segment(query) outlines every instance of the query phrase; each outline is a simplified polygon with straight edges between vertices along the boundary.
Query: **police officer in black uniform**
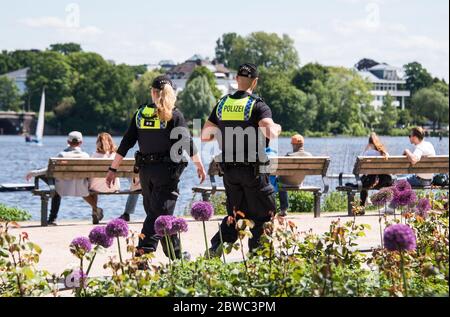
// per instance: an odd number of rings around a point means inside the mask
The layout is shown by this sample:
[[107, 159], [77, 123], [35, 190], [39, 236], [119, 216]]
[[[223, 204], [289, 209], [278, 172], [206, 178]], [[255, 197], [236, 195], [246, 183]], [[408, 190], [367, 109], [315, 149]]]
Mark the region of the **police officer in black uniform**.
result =
[[[249, 245], [250, 250], [257, 249], [263, 230], [263, 224], [271, 220], [276, 211], [276, 204], [274, 198], [274, 189], [269, 180], [269, 176], [263, 167], [269, 163], [265, 151], [270, 140], [278, 137], [281, 132], [281, 126], [273, 122], [271, 108], [259, 97], [253, 94], [258, 82], [258, 71], [256, 65], [247, 63], [240, 66], [237, 77], [238, 91], [221, 99], [214, 109], [202, 132], [202, 142], [217, 140], [222, 151], [220, 164], [224, 174], [224, 182], [227, 198], [227, 209], [228, 215], [221, 224], [222, 237], [224, 242], [233, 243], [238, 239], [238, 233], [236, 229], [236, 221], [242, 217], [238, 211], [245, 213], [245, 218], [251, 220], [255, 223]], [[211, 242], [212, 246], [210, 253], [220, 257], [221, 245], [220, 233], [216, 233]]]
[[[182, 113], [175, 107], [176, 97], [173, 85], [170, 79], [164, 76], [155, 78], [151, 89], [153, 104], [141, 106], [134, 116], [117, 152], [116, 157], [107, 175], [107, 185], [115, 182], [117, 170], [129, 150], [138, 142], [140, 151], [136, 153], [136, 167], [139, 171], [140, 179], [144, 201], [144, 208], [147, 214], [142, 231], [144, 238], [139, 240], [138, 249], [141, 253], [151, 253], [156, 251], [159, 240], [163, 239], [155, 234], [154, 225], [157, 218], [162, 215], [173, 215], [177, 199], [179, 195], [178, 185], [180, 177], [187, 165], [186, 161], [182, 154], [187, 152], [195, 164], [200, 181], [203, 182], [206, 176], [204, 168]], [[175, 235], [170, 238], [174, 246], [176, 258], [181, 258], [179, 240]], [[162, 243], [165, 255], [171, 257], [170, 250], [166, 249], [166, 243]]]

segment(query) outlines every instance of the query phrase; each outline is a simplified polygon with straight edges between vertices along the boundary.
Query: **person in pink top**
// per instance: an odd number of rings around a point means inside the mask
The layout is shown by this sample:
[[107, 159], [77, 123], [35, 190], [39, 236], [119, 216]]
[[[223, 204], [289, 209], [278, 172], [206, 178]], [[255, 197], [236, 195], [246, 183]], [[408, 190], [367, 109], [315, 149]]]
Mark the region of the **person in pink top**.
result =
[[[107, 159], [114, 159], [116, 155], [117, 148], [113, 140], [111, 135], [107, 133], [99, 133], [96, 144], [96, 152], [90, 158]], [[106, 178], [90, 178], [89, 181], [89, 188], [91, 192], [91, 196], [97, 205], [98, 199], [98, 195], [94, 193], [112, 193], [116, 192], [120, 190], [120, 182], [116, 180], [115, 184], [110, 187], [106, 184]]]

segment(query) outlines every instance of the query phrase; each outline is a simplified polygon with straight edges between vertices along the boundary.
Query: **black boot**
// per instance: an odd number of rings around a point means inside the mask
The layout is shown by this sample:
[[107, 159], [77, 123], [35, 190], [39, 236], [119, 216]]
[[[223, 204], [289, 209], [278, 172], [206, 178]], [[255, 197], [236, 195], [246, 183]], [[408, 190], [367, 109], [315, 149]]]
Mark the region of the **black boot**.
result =
[[121, 219], [127, 222], [130, 222], [130, 215], [126, 213], [125, 213], [118, 218]]
[[57, 217], [55, 216], [57, 215], [51, 214], [50, 215], [47, 222], [48, 226], [57, 226], [56, 221]]

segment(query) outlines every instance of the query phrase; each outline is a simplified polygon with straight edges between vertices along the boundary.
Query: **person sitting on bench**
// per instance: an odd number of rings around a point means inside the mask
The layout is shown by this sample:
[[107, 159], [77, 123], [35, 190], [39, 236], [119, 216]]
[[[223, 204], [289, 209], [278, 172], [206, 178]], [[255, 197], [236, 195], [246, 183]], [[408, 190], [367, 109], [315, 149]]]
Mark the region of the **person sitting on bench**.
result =
[[[286, 156], [297, 157], [312, 157], [312, 154], [304, 150], [304, 137], [301, 135], [294, 135], [291, 140], [291, 144], [294, 152], [287, 153]], [[302, 186], [306, 175], [299, 174], [295, 176], [283, 176], [279, 177], [279, 183], [281, 189], [283, 185], [290, 186]], [[287, 191], [279, 190], [280, 210], [280, 216], [285, 217], [289, 208], [289, 199]]]
[[[414, 153], [407, 149], [404, 152], [411, 164], [414, 165], [418, 163], [424, 157], [435, 156], [436, 152], [434, 146], [429, 142], [425, 141], [425, 133], [424, 129], [420, 127], [412, 128], [409, 138], [410, 142], [415, 146]], [[417, 175], [410, 175], [407, 179], [411, 186], [422, 187], [431, 186], [434, 174], [419, 174]]]
[[[361, 207], [365, 207], [367, 201], [368, 195], [368, 191], [374, 189], [378, 190], [387, 187], [392, 186], [393, 180], [390, 175], [363, 175], [361, 178], [362, 186], [362, 190], [360, 194], [361, 202]], [[389, 154], [377, 135], [376, 133], [372, 133], [369, 138], [368, 144], [362, 156], [371, 157], [383, 157], [388, 158]]]
[[[113, 140], [111, 135], [107, 133], [100, 133], [97, 138], [96, 145], [96, 152], [92, 154], [91, 158], [104, 159], [114, 159], [116, 154], [117, 148]], [[106, 183], [106, 178], [90, 178], [89, 181], [89, 188], [91, 192], [90, 196], [95, 206], [97, 206], [98, 202], [98, 193], [112, 193], [120, 191], [120, 181], [118, 180], [109, 188]], [[103, 209], [97, 207], [97, 214], [103, 214]], [[93, 213], [93, 220], [94, 224], [98, 224], [98, 219], [95, 219], [95, 213]]]
[[[54, 197], [52, 197], [51, 211], [47, 224], [55, 226], [61, 202], [61, 197], [82, 197], [92, 207], [93, 213], [93, 223], [98, 222], [104, 217], [101, 209], [97, 207], [96, 201], [92, 197], [89, 192], [89, 186], [88, 179], [76, 180], [69, 180], [57, 179], [55, 185], [56, 189], [56, 193]], [[69, 147], [57, 155], [58, 158], [79, 158], [77, 159], [89, 158], [89, 154], [81, 150], [81, 146], [83, 142], [83, 137], [80, 132], [74, 131], [69, 134], [67, 142]], [[29, 181], [32, 177], [45, 176], [47, 172], [47, 168], [43, 169], [35, 170], [28, 173], [26, 178]], [[48, 183], [48, 180], [44, 177], [41, 178]]]

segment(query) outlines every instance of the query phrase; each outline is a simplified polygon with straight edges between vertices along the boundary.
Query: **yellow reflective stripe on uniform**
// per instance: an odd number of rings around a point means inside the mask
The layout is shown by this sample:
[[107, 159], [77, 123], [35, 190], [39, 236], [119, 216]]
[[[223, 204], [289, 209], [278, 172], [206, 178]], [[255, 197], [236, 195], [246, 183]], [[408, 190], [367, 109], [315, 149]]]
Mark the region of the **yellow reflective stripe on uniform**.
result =
[[139, 110], [136, 116], [136, 124], [139, 130], [140, 129], [165, 129], [166, 125], [166, 123], [161, 121], [158, 117], [159, 116], [155, 116], [156, 109], [151, 107], [147, 106]]
[[223, 99], [220, 103], [217, 110], [217, 116], [220, 121], [247, 121], [250, 119], [256, 100], [254, 97], [250, 96], [242, 99], [235, 99], [228, 97]]

